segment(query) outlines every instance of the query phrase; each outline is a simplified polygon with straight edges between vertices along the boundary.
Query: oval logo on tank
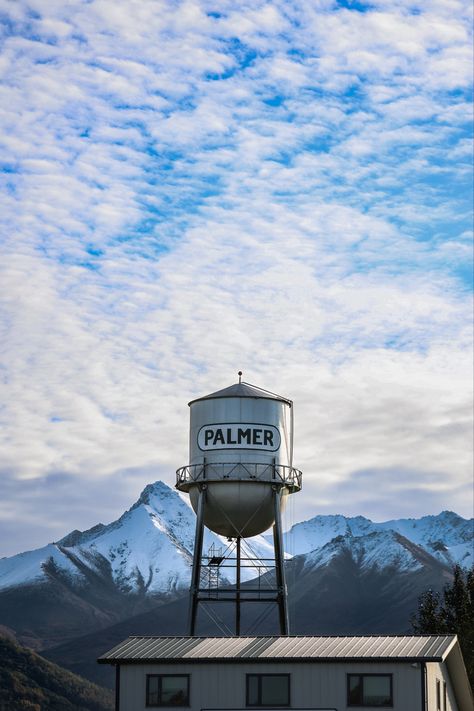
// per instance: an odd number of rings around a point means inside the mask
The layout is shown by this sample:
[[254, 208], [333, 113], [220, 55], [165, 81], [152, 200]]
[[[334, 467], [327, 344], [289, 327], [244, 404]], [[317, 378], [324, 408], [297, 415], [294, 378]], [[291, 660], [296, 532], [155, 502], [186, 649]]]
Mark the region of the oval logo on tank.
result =
[[204, 451], [223, 449], [254, 449], [268, 451], [276, 451], [280, 448], [281, 439], [279, 430], [275, 427], [271, 425], [252, 423], [219, 423], [213, 424], [205, 425], [199, 429], [197, 440], [199, 448]]

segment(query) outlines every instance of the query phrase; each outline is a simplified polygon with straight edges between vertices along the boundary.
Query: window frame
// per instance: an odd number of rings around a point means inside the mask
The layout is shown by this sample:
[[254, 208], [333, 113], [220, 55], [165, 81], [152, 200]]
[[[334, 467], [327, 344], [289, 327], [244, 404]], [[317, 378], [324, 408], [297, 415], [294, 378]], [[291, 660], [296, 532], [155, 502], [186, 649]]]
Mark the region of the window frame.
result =
[[[260, 708], [289, 708], [291, 705], [291, 673], [260, 673], [250, 672], [246, 674], [246, 707], [255, 709]], [[261, 679], [264, 677], [277, 677], [279, 678], [284, 677], [288, 680], [287, 697], [287, 702], [282, 704], [278, 703], [274, 703], [266, 704], [262, 703], [262, 688]], [[249, 704], [249, 681], [250, 677], [257, 677], [258, 681], [258, 704]]]
[[[393, 708], [394, 704], [393, 691], [393, 674], [388, 672], [386, 673], [374, 673], [366, 672], [362, 673], [352, 672], [348, 672], [346, 676], [347, 702], [347, 706], [351, 708]], [[349, 698], [350, 690], [350, 681], [351, 677], [359, 677], [362, 681], [362, 696], [364, 693], [364, 684], [363, 679], [367, 677], [388, 677], [390, 681], [390, 702], [385, 704], [355, 703], [351, 703]]]
[[[182, 673], [176, 673], [172, 674], [146, 674], [146, 693], [145, 704], [146, 708], [189, 708], [191, 695], [190, 684], [190, 674]], [[163, 703], [158, 700], [158, 703], [154, 704], [150, 703], [149, 698], [149, 694], [150, 678], [158, 678], [158, 695], [160, 698], [162, 691], [162, 678], [179, 677], [186, 678], [187, 684], [187, 696], [185, 703], [178, 705], [171, 705], [167, 703]]]

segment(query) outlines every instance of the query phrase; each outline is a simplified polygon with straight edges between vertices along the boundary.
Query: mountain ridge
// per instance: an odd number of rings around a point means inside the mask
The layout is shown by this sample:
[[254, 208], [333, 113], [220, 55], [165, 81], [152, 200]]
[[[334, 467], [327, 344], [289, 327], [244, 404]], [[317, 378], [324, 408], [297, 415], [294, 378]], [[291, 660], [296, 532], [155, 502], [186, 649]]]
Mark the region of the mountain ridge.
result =
[[[37, 582], [45, 582], [49, 568], [54, 567], [80, 586], [92, 575], [111, 579], [116, 586], [125, 593], [165, 594], [188, 588], [194, 539], [195, 517], [192, 510], [177, 493], [161, 481], [146, 485], [135, 503], [116, 520], [107, 525], [100, 523], [84, 531], [73, 530], [60, 539], [41, 548], [0, 559], [0, 590]], [[284, 546], [287, 556], [306, 554], [319, 549], [338, 536], [346, 536], [354, 541], [375, 532], [394, 531], [422, 547], [441, 562], [451, 566], [458, 563], [467, 567], [473, 564], [473, 519], [468, 520], [451, 511], [444, 511], [437, 515], [424, 516], [419, 519], [410, 518], [394, 519], [384, 522], [374, 522], [364, 516], [346, 517], [341, 514], [319, 515], [295, 524], [284, 535]], [[263, 558], [272, 542], [269, 534], [250, 539], [252, 546]], [[226, 545], [222, 538], [206, 530], [204, 547]]]
[[[364, 516], [346, 517], [340, 514], [332, 515], [319, 515], [295, 524], [285, 536], [291, 535], [294, 539], [291, 545], [287, 544], [286, 549], [293, 548], [296, 554], [307, 553], [320, 547], [337, 535], [346, 535], [356, 538], [378, 531], [392, 530], [426, 549], [431, 555], [450, 566], [458, 563], [467, 567], [472, 566], [474, 560], [472, 543], [474, 535], [474, 519], [464, 519], [453, 511], [443, 511], [439, 514], [424, 516], [419, 519], [394, 519], [384, 522], [374, 522]], [[446, 542], [441, 541], [442, 534]], [[446, 525], [449, 518], [450, 526]]]

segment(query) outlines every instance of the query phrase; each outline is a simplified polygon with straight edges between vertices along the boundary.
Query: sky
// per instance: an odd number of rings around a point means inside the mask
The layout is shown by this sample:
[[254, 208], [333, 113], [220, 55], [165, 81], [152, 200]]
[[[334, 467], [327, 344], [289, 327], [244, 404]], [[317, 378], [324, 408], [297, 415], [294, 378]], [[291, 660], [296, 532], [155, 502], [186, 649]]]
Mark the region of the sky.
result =
[[376, 521], [450, 511], [472, 516], [472, 103], [471, 2], [462, 0], [231, 0], [0, 0], [1, 339], [0, 557], [46, 544], [70, 531], [112, 521], [134, 502], [145, 485], [159, 479], [174, 486], [176, 469], [188, 463], [188, 401], [235, 383], [240, 369], [244, 380], [291, 398], [295, 404], [295, 465], [303, 471], [304, 490], [293, 498], [295, 521], [326, 513], [364, 515]]

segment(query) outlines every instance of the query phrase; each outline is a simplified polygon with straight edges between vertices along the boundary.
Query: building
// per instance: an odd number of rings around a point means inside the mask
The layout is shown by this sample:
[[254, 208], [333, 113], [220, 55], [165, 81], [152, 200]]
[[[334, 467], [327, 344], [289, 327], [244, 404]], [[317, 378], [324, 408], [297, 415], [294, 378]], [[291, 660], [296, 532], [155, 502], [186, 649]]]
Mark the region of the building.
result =
[[269, 637], [130, 637], [99, 658], [99, 662], [116, 666], [116, 711], [141, 711], [153, 707], [170, 708], [182, 707], [194, 711], [238, 711], [252, 708], [332, 711], [381, 707], [390, 708], [394, 711], [473, 711], [473, 700], [457, 637], [453, 635], [440, 636], [409, 636], [309, 637], [305, 636]]

